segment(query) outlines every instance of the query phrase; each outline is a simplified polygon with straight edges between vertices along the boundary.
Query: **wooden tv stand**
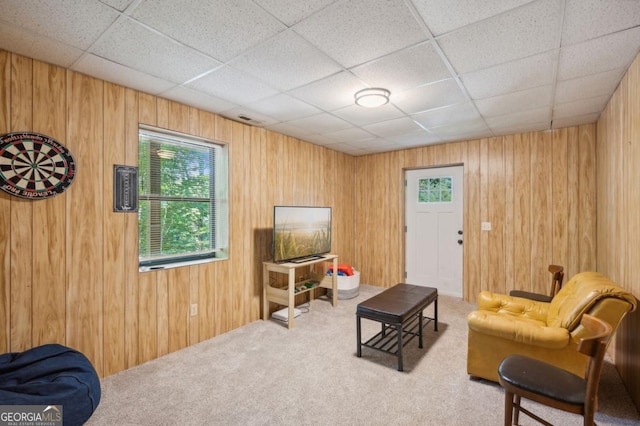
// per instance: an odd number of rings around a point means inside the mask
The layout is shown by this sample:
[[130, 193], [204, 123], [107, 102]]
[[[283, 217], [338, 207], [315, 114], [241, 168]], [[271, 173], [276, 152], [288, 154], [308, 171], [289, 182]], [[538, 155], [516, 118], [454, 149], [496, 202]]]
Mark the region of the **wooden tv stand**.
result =
[[[332, 307], [337, 305], [338, 288], [337, 286], [338, 256], [333, 254], [326, 254], [319, 258], [299, 263], [275, 263], [267, 261], [263, 262], [263, 320], [267, 320], [270, 314], [269, 309], [269, 302], [273, 302], [288, 307], [288, 327], [290, 330], [293, 326], [295, 302], [295, 296], [299, 294], [303, 294], [307, 292], [313, 292], [315, 288], [320, 287], [332, 289]], [[331, 277], [325, 274], [326, 269], [322, 267], [322, 272], [316, 272], [311, 274], [311, 278], [300, 282], [296, 282], [295, 269], [326, 262], [333, 262], [333, 272]], [[288, 275], [288, 284], [286, 288], [278, 288], [271, 285], [270, 280], [270, 272], [274, 272]], [[300, 286], [313, 281], [318, 281], [318, 285], [295, 293], [295, 287]]]

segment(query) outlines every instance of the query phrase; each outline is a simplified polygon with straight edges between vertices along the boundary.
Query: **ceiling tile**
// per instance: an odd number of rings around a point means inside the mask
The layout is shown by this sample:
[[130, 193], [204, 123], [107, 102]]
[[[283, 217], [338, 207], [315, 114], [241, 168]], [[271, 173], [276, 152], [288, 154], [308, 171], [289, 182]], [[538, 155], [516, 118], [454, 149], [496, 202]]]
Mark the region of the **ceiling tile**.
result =
[[554, 79], [557, 50], [553, 50], [544, 53], [466, 74], [461, 76], [461, 80], [472, 99], [479, 99], [492, 97], [535, 87], [553, 84]]
[[295, 119], [318, 114], [323, 112], [315, 107], [297, 99], [285, 94], [280, 94], [252, 103], [246, 104], [245, 108], [274, 118], [278, 121], [287, 121]]
[[539, 107], [551, 105], [553, 100], [553, 86], [549, 85], [533, 88], [498, 96], [476, 100], [475, 103], [479, 111], [483, 116], [487, 117], [505, 115], [512, 113], [524, 111]]
[[550, 122], [546, 120], [538, 123], [525, 124], [507, 125], [501, 127], [497, 126], [492, 128], [493, 133], [497, 136], [502, 135], [507, 135], [519, 133], [524, 133], [542, 131], [549, 130], [550, 126]]
[[220, 61], [225, 62], [248, 49], [286, 29], [285, 25], [250, 0], [183, 1], [153, 0], [145, 0], [131, 13], [132, 17], [173, 38]]
[[[123, 17], [106, 32], [91, 48], [89, 52], [112, 61], [157, 77], [177, 83], [183, 83], [203, 73], [220, 65], [220, 63], [196, 51], [157, 33], [131, 19]], [[176, 57], [181, 57], [180, 61], [173, 60]], [[163, 52], [159, 55], [155, 53]]]
[[[640, 0], [186, 0], [0, 0], [0, 48], [211, 112], [354, 155], [510, 133], [518, 133], [595, 122], [640, 48]], [[362, 88], [381, 86], [391, 91], [390, 105], [377, 109], [366, 109], [354, 105], [354, 94]]]
[[428, 129], [435, 127], [451, 124], [465, 122], [471, 122], [481, 118], [474, 105], [470, 102], [464, 103], [432, 110], [413, 115], [412, 118], [421, 125]]
[[322, 135], [338, 142], [343, 142], [350, 143], [355, 141], [364, 140], [371, 140], [374, 136], [368, 132], [360, 128], [356, 127], [340, 130], [333, 132], [329, 132]]
[[389, 90], [393, 93], [402, 91], [425, 84], [452, 77], [450, 72], [431, 42], [425, 42], [386, 56], [372, 62], [353, 68], [351, 71], [371, 87], [381, 87]]
[[573, 126], [576, 126], [595, 123], [598, 119], [601, 113], [593, 113], [579, 116], [574, 116], [556, 119], [553, 120], [553, 124], [552, 128], [555, 129]]
[[570, 45], [640, 25], [640, 0], [567, 0], [562, 38], [563, 45]]
[[402, 92], [396, 95], [391, 94], [391, 102], [398, 106], [400, 109], [408, 114], [413, 114], [432, 109], [464, 102], [468, 100], [453, 78], [418, 87], [408, 91]]
[[415, 132], [399, 135], [393, 135], [386, 138], [396, 143], [402, 147], [411, 147], [422, 146], [444, 142], [442, 138], [426, 130], [422, 130]]
[[254, 2], [261, 6], [266, 10], [288, 26], [291, 26], [305, 18], [306, 18], [329, 5], [336, 2], [336, 0], [306, 0], [302, 1], [298, 0], [254, 0]]
[[427, 39], [426, 35], [403, 1], [371, 0], [349, 0], [335, 3], [293, 27], [295, 31], [347, 68], [367, 62], [373, 59]]
[[315, 133], [321, 134], [328, 133], [352, 127], [352, 125], [339, 118], [327, 113], [323, 113], [317, 115], [290, 121], [287, 123], [297, 127], [308, 127], [314, 129]]
[[482, 120], [477, 120], [468, 123], [456, 124], [438, 127], [429, 130], [434, 134], [439, 137], [444, 141], [450, 142], [464, 140], [487, 138], [493, 136], [493, 134]]
[[305, 137], [314, 133], [314, 131], [308, 127], [303, 127], [295, 126], [290, 123], [278, 123], [271, 125], [267, 126], [268, 129], [285, 135], [289, 135], [295, 137], [306, 140]]
[[530, 2], [532, 0], [503, 0], [499, 1], [491, 0], [413, 0], [413, 3], [429, 28], [433, 35], [439, 35], [453, 30], [485, 19]]
[[353, 104], [347, 107], [333, 111], [333, 114], [347, 121], [356, 125], [365, 125], [392, 119], [405, 115], [393, 105], [389, 103], [383, 106], [375, 108], [368, 108]]
[[189, 88], [184, 86], [176, 86], [160, 94], [166, 98], [202, 109], [206, 111], [222, 113], [237, 108], [237, 105], [227, 101]]
[[290, 30], [279, 34], [257, 48], [229, 63], [235, 68], [240, 69], [268, 83], [272, 86], [283, 90], [287, 90], [310, 83], [340, 71], [342, 67]]
[[488, 117], [485, 119], [488, 126], [492, 129], [498, 129], [516, 125], [522, 125], [545, 122], [549, 123], [551, 119], [551, 106], [547, 106], [538, 108], [511, 114], [494, 117]]
[[356, 92], [366, 87], [360, 80], [347, 71], [343, 71], [310, 84], [293, 90], [288, 92], [289, 94], [325, 110], [330, 111], [345, 107], [354, 104], [355, 100], [354, 96]]
[[381, 137], [392, 137], [395, 135], [401, 135], [418, 132], [423, 130], [415, 121], [408, 117], [401, 117], [368, 125], [363, 127], [366, 130], [371, 133]]
[[278, 91], [261, 82], [260, 82], [238, 70], [225, 66], [193, 81], [186, 85], [195, 90], [199, 90], [211, 95], [242, 105], [260, 100], [267, 97], [275, 95]]
[[530, 56], [559, 47], [559, 32], [561, 20], [561, 8], [562, 2], [558, 0], [539, 0], [507, 13], [486, 20], [440, 37], [436, 39], [444, 53], [459, 74], [467, 73], [476, 70]]
[[484, 136], [489, 136], [491, 133], [485, 122], [481, 119], [477, 119], [468, 122], [451, 124], [429, 129], [430, 132], [445, 140], [449, 140], [453, 139], [457, 140], [461, 140], [470, 135], [476, 134]]
[[54, 40], [42, 37], [26, 29], [18, 27], [12, 24], [0, 21], [0, 48], [19, 54], [31, 57], [38, 58], [43, 61], [56, 65], [68, 68], [82, 55], [83, 51], [79, 49]]
[[72, 68], [73, 70], [108, 81], [145, 92], [151, 94], [159, 94], [175, 86], [175, 83], [159, 78], [151, 76], [142, 72], [138, 71], [91, 54], [85, 54]]
[[574, 116], [578, 116], [596, 113], [598, 114], [602, 112], [611, 96], [608, 95], [607, 95], [586, 99], [582, 99], [578, 101], [560, 104], [556, 104], [553, 109], [553, 119], [555, 122], [556, 119]]
[[568, 47], [563, 47], [560, 52], [560, 58], [558, 74], [558, 79], [563, 80], [594, 74], [618, 68], [627, 68], [637, 54], [640, 43], [640, 25], [638, 27], [606, 36]]
[[360, 156], [370, 154], [367, 150], [359, 148], [353, 147], [345, 143], [337, 143], [328, 145], [330, 144], [325, 145], [327, 148], [345, 153], [354, 156]]
[[110, 7], [96, 0], [66, 0], [63, 5], [56, 1], [27, 0], [15, 1], [6, 1], [2, 2], [2, 9], [0, 15], [0, 20], [22, 26], [25, 30], [46, 36], [52, 39], [77, 48], [85, 50], [117, 19], [120, 14]]
[[261, 127], [265, 127], [275, 124], [279, 121], [274, 118], [264, 114], [259, 113], [254, 110], [250, 110], [244, 107], [240, 106], [223, 112], [222, 115], [233, 120], [244, 123], [254, 126]]
[[339, 145], [340, 143], [324, 135], [316, 134], [311, 134], [303, 137], [302, 139], [305, 141], [323, 146], [330, 146]]
[[393, 149], [398, 149], [399, 147], [394, 143], [386, 139], [373, 137], [373, 138], [359, 140], [355, 140], [347, 143], [349, 146], [365, 149], [369, 152], [380, 152], [377, 150], [382, 148], [387, 149], [390, 147]]
[[597, 74], [558, 82], [556, 89], [555, 99], [555, 103], [565, 103], [587, 98], [591, 98], [599, 96], [612, 94], [620, 81], [625, 69], [619, 69]]

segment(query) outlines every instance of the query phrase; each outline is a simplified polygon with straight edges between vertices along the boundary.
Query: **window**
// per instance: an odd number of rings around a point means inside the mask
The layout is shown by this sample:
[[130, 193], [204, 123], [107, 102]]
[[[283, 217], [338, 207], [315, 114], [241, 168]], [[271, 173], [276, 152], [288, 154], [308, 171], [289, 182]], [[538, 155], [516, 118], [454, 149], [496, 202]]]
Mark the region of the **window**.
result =
[[142, 126], [139, 130], [139, 189], [139, 265], [141, 270], [174, 266], [227, 258], [228, 232], [228, 163], [226, 146], [199, 138], [148, 128]]
[[422, 178], [418, 180], [418, 202], [421, 203], [446, 202], [452, 202], [452, 177], [442, 177], [440, 178]]

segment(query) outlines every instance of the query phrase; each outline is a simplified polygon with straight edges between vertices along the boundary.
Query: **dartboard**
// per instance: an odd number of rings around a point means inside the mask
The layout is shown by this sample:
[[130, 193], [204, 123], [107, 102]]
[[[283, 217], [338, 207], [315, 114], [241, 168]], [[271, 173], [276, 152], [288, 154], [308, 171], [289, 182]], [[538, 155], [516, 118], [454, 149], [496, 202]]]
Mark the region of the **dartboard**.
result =
[[4, 134], [0, 139], [0, 189], [12, 195], [24, 198], [35, 199], [52, 197], [65, 191], [74, 180], [76, 168], [72, 154], [61, 144], [52, 138], [41, 134], [25, 132]]

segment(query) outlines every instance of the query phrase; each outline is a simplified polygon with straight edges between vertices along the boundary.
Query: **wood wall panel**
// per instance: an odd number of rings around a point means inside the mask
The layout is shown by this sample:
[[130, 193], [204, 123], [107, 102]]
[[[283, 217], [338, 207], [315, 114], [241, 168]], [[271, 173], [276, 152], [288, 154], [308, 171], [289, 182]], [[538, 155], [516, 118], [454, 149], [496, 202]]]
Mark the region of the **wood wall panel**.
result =
[[[585, 238], [586, 231], [582, 231], [579, 243], [580, 256], [587, 256], [597, 247], [597, 270], [611, 278], [638, 298], [640, 294], [640, 252], [637, 247], [640, 236], [640, 174], [638, 166], [640, 159], [640, 59], [636, 57], [597, 123], [597, 145], [594, 139], [586, 149], [595, 153], [592, 157], [582, 154], [582, 161], [586, 163], [597, 160], [597, 200], [580, 198], [580, 202], [588, 209], [596, 209], [596, 218], [583, 226], [598, 228], [596, 241]], [[615, 337], [615, 364], [636, 406], [640, 407], [640, 316], [637, 311], [628, 315], [619, 327]]]
[[[34, 253], [32, 257], [33, 265], [32, 290], [33, 327], [32, 332], [32, 346], [55, 342], [58, 335], [64, 335], [65, 327], [65, 275], [66, 271], [65, 240], [65, 196], [58, 196], [33, 203], [33, 239]], [[62, 69], [39, 62], [34, 62], [33, 69], [34, 100], [33, 105], [33, 131], [51, 136], [62, 144], [66, 144], [65, 113], [66, 109], [65, 96], [65, 74]]]
[[[32, 265], [34, 250], [32, 237], [33, 233], [33, 203], [28, 200], [19, 199], [10, 203], [10, 218], [11, 224], [10, 245], [11, 257], [10, 296], [11, 338], [10, 351], [20, 351], [28, 348], [33, 345], [31, 336], [33, 320], [32, 303], [32, 280], [33, 272]], [[32, 112], [33, 108], [33, 60], [13, 55], [11, 63], [12, 76], [10, 100], [11, 120], [9, 131], [20, 131], [32, 128], [33, 122]]]
[[465, 179], [464, 194], [464, 227], [463, 232], [464, 238], [463, 263], [464, 267], [463, 276], [464, 283], [463, 288], [463, 295], [466, 300], [472, 300], [481, 290], [481, 258], [478, 251], [481, 244], [481, 229], [479, 225], [481, 221], [480, 178], [480, 140], [469, 141], [467, 148], [467, 156], [464, 160], [464, 173]]
[[126, 216], [136, 213], [116, 213], [109, 207], [113, 205], [113, 164], [125, 165], [126, 161], [125, 142], [126, 138], [125, 121], [125, 91], [123, 87], [111, 84], [104, 84], [104, 130], [103, 183], [105, 204], [104, 213], [104, 248], [104, 341], [110, 344], [105, 345], [104, 374], [109, 375], [125, 369], [125, 289], [126, 259], [125, 242], [126, 238], [125, 227]]
[[[0, 275], [0, 349], [22, 350], [46, 339], [76, 347], [88, 355], [102, 376], [109, 375], [261, 318], [261, 262], [269, 259], [273, 204], [312, 204], [333, 206], [334, 252], [361, 271], [361, 283], [387, 287], [403, 280], [404, 268], [404, 169], [464, 164], [464, 299], [474, 301], [479, 291], [548, 287], [546, 265], [557, 257], [570, 275], [580, 270], [596, 268], [596, 246], [598, 250], [598, 270], [616, 276], [621, 284], [638, 294], [638, 267], [630, 249], [638, 238], [638, 196], [634, 190], [610, 191], [620, 180], [629, 180], [638, 188], [638, 170], [625, 170], [638, 160], [638, 110], [617, 103], [632, 104], [638, 96], [638, 78], [630, 79], [625, 89], [630, 95], [614, 97], [597, 126], [589, 125], [565, 129], [430, 146], [368, 156], [352, 157], [153, 96], [39, 63], [18, 55], [0, 51], [0, 131], [43, 129], [63, 139], [78, 161], [78, 177], [70, 189], [45, 207], [1, 193], [2, 225], [0, 232], [0, 260], [5, 267]], [[113, 216], [110, 196], [113, 162], [137, 165], [137, 128], [142, 123], [211, 138], [230, 145], [230, 259], [176, 270], [137, 272], [137, 215]], [[43, 318], [32, 311], [33, 289], [52, 288], [43, 273], [44, 264], [33, 260], [39, 245], [58, 239], [61, 227], [64, 264], [64, 329], [43, 334]], [[638, 346], [637, 321], [622, 327], [615, 359], [621, 360], [623, 378], [638, 384], [632, 355]], [[46, 214], [65, 219], [37, 235], [33, 218]], [[479, 231], [482, 220], [497, 225], [489, 234]], [[632, 143], [625, 152], [619, 145], [625, 131]], [[198, 302], [198, 319], [189, 316], [189, 305]], [[45, 314], [54, 318], [62, 313], [55, 305]], [[634, 235], [619, 235], [622, 225], [631, 229]], [[626, 254], [624, 266], [617, 256], [624, 250]], [[52, 109], [63, 104], [64, 115]], [[123, 264], [123, 273], [111, 269]], [[553, 172], [564, 167], [567, 174]], [[596, 178], [596, 152], [599, 158]]]
[[[400, 232], [404, 223], [404, 188], [376, 180], [383, 174], [388, 181], [397, 181], [407, 168], [433, 167], [462, 163], [464, 167], [464, 298], [473, 302], [481, 290], [504, 292], [514, 288], [548, 292], [550, 276], [547, 270], [549, 263], [562, 261], [567, 270], [576, 271], [596, 268], [589, 242], [595, 238], [594, 218], [595, 176], [594, 125], [586, 125], [579, 128], [530, 133], [419, 148], [420, 156], [413, 155], [414, 150], [358, 157], [355, 164], [354, 199], [354, 216], [357, 239], [354, 264], [361, 269], [361, 282], [387, 288], [403, 279], [404, 256], [395, 260], [401, 267], [389, 266], [382, 269], [388, 252], [379, 247], [391, 247], [401, 252], [404, 244], [404, 233]], [[570, 256], [569, 229], [575, 229], [581, 242], [580, 256]], [[577, 206], [593, 217], [571, 216], [567, 213], [569, 200], [576, 200]], [[570, 134], [583, 148], [576, 157], [568, 154]], [[554, 173], [554, 168], [570, 169], [577, 173], [579, 179], [569, 180], [569, 172]], [[492, 222], [492, 231], [480, 231], [482, 222]], [[555, 155], [564, 155], [565, 159], [556, 159]], [[558, 152], [553, 151], [558, 144]]]
[[103, 82], [77, 73], [69, 72], [67, 76], [68, 120], [68, 137], [67, 146], [73, 153], [77, 167], [77, 173], [72, 188], [66, 191], [67, 236], [67, 273], [66, 322], [67, 344], [82, 352], [93, 361], [99, 374], [103, 374], [103, 341], [94, 337], [103, 335], [103, 308], [104, 232], [103, 228], [105, 207], [103, 177], [103, 129], [104, 119]]
[[[11, 196], [1, 191], [0, 198], [0, 242], [0, 352], [4, 353], [9, 351], [10, 345], [11, 326], [10, 307], [11, 295], [10, 291], [11, 277], [11, 267], [10, 263], [11, 255], [11, 215], [6, 213], [11, 211]], [[11, 74], [11, 56], [8, 52], [0, 50], [0, 133], [4, 134], [10, 131], [10, 124]]]

